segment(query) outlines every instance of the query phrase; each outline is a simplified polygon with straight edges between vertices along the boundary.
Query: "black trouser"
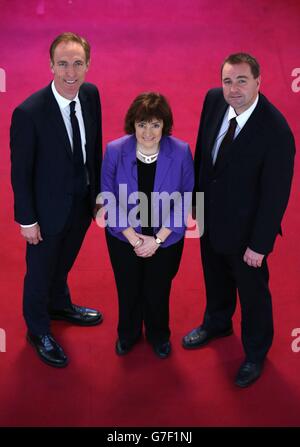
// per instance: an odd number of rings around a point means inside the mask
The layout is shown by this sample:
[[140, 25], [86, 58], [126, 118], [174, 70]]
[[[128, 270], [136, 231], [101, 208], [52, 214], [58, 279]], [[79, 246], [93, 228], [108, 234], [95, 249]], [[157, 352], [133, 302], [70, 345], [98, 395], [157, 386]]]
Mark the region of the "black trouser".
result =
[[201, 238], [201, 255], [205, 281], [207, 302], [203, 324], [206, 329], [216, 333], [231, 327], [233, 314], [235, 310], [237, 291], [239, 296], [241, 308], [241, 323], [242, 341], [247, 361], [258, 362], [263, 361], [272, 344], [273, 336], [273, 322], [271, 296], [268, 284], [269, 276], [267, 262], [265, 257], [260, 268], [249, 267], [243, 260], [244, 252], [239, 255], [227, 255], [215, 253], [207, 235]]
[[62, 232], [54, 236], [42, 235], [43, 240], [36, 245], [27, 244], [26, 257], [27, 270], [24, 281], [23, 304], [23, 312], [29, 331], [35, 335], [44, 334], [50, 331], [50, 326], [49, 309], [62, 309], [71, 306], [71, 299], [67, 283], [68, 274], [73, 265], [82, 244], [85, 235], [91, 221], [91, 215], [89, 207], [89, 196], [85, 197], [87, 198], [74, 200], [70, 215]]
[[183, 249], [184, 239], [166, 248], [160, 247], [152, 257], [148, 258], [138, 257], [130, 244], [119, 240], [106, 231], [106, 237], [111, 261], [117, 286], [119, 307], [118, 335], [120, 339], [132, 344], [138, 339], [142, 332], [142, 326], [144, 321], [146, 337], [151, 344], [155, 345], [168, 341], [170, 336], [169, 321], [169, 299], [172, 281], [178, 270]]

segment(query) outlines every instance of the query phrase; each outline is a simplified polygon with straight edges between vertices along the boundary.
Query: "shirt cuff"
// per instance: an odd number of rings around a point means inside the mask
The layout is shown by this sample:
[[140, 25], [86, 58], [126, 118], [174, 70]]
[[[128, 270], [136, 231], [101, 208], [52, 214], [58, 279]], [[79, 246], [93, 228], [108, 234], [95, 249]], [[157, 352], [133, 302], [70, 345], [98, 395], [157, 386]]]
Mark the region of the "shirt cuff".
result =
[[24, 225], [20, 224], [21, 227], [24, 228], [29, 228], [34, 226], [39, 222], [35, 222], [35, 223], [28, 225]]

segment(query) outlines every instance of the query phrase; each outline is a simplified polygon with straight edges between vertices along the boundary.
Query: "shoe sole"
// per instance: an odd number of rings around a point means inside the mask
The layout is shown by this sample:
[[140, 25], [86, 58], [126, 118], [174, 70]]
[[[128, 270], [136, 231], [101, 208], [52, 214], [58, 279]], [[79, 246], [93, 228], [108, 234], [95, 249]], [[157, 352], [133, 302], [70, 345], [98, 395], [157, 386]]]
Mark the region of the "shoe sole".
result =
[[103, 322], [103, 318], [100, 319], [94, 322], [91, 322], [87, 323], [78, 321], [71, 320], [65, 317], [55, 316], [51, 316], [50, 314], [50, 318], [51, 320], [60, 321], [65, 321], [74, 325], [87, 327], [90, 326], [95, 326], [99, 325]]
[[215, 339], [222, 338], [229, 336], [233, 334], [233, 330], [230, 330], [232, 331], [226, 333], [214, 336], [210, 338], [206, 341], [198, 345], [187, 345], [182, 342], [183, 349], [184, 348], [188, 350], [199, 349], [205, 346]]
[[162, 360], [169, 358], [171, 354], [171, 351], [169, 354], [162, 356], [158, 354], [154, 351], [155, 354], [157, 358], [161, 359]]
[[55, 364], [53, 363], [48, 361], [40, 355], [37, 349], [34, 344], [28, 336], [26, 336], [26, 338], [29, 343], [35, 350], [38, 356], [41, 361], [49, 366], [51, 366], [55, 368], [64, 368], [69, 365], [69, 360], [68, 358], [64, 364]]

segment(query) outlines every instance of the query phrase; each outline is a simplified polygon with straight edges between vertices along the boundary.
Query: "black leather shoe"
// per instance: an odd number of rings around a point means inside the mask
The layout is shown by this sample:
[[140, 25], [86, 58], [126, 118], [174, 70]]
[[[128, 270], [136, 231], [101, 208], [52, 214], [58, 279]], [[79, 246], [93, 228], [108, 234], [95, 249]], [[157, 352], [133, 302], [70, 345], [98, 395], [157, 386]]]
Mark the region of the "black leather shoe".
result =
[[38, 355], [42, 361], [49, 365], [54, 367], [61, 368], [65, 367], [68, 363], [68, 359], [63, 350], [50, 333], [43, 335], [34, 335], [28, 332], [27, 337], [28, 342], [35, 348]]
[[103, 320], [103, 315], [97, 310], [84, 307], [73, 304], [68, 308], [61, 310], [50, 310], [49, 313], [51, 320], [64, 320], [77, 325], [84, 326], [92, 326], [100, 324]]
[[123, 340], [117, 339], [115, 349], [116, 353], [120, 356], [126, 355], [132, 348], [134, 344], [131, 343], [131, 344]]
[[153, 348], [155, 353], [159, 358], [164, 359], [168, 357], [170, 355], [171, 351], [171, 344], [169, 341], [158, 345], [154, 345]]
[[240, 386], [238, 387], [244, 388], [248, 386], [257, 380], [260, 376], [262, 372], [263, 367], [263, 363], [255, 363], [247, 361], [243, 362], [239, 370], [235, 380], [235, 385]]
[[201, 326], [194, 329], [189, 333], [183, 337], [182, 342], [182, 346], [186, 349], [193, 349], [200, 348], [204, 346], [214, 339], [231, 335], [233, 332], [232, 327], [229, 328], [221, 332], [212, 332], [208, 331]]

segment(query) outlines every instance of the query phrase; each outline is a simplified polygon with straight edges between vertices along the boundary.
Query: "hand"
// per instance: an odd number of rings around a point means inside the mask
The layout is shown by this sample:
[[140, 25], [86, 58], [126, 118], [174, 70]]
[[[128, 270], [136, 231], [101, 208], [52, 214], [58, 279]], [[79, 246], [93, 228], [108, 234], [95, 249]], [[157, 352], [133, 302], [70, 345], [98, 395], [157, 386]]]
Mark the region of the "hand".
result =
[[23, 228], [25, 227], [20, 227], [20, 232], [21, 234], [29, 244], [33, 244], [36, 245], [41, 241], [43, 240], [41, 236], [40, 228], [38, 224], [33, 225], [35, 226]]
[[153, 256], [156, 251], [159, 247], [159, 246], [155, 241], [154, 237], [152, 236], [148, 236], [140, 234], [139, 233], [139, 238], [143, 240], [143, 244], [134, 249], [135, 252], [137, 256], [144, 257], [144, 258]]
[[245, 262], [251, 267], [256, 267], [254, 268], [261, 267], [264, 256], [263, 254], [260, 254], [254, 251], [249, 248], [247, 248], [243, 258], [244, 262]]

